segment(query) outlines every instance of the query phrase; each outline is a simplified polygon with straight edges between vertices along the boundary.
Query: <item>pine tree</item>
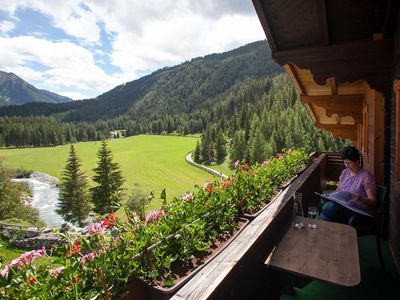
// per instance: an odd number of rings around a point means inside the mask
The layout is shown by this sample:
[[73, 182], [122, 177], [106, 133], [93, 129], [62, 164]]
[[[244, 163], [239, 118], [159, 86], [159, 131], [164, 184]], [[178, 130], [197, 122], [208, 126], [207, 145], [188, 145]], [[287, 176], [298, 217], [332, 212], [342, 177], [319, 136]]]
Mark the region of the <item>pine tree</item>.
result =
[[194, 161], [194, 162], [199, 163], [201, 163], [201, 151], [199, 142], [198, 140], [196, 146], [193, 157]]
[[215, 146], [215, 151], [216, 159], [217, 163], [221, 163], [225, 158], [226, 154], [226, 143], [225, 139], [221, 130], [220, 130], [217, 136]]
[[76, 223], [81, 227], [89, 212], [90, 206], [87, 191], [88, 182], [84, 173], [80, 170], [81, 164], [72, 144], [71, 146], [70, 153], [63, 174], [62, 182], [60, 186], [60, 190], [59, 203], [56, 212], [62, 216], [66, 221]]
[[98, 166], [93, 170], [95, 174], [92, 179], [97, 185], [91, 189], [92, 197], [92, 201], [94, 205], [94, 210], [99, 213], [102, 214], [108, 213], [113, 211], [119, 207], [122, 189], [122, 186], [124, 182], [118, 163], [113, 162], [111, 150], [107, 147], [107, 142], [103, 139], [98, 154]]

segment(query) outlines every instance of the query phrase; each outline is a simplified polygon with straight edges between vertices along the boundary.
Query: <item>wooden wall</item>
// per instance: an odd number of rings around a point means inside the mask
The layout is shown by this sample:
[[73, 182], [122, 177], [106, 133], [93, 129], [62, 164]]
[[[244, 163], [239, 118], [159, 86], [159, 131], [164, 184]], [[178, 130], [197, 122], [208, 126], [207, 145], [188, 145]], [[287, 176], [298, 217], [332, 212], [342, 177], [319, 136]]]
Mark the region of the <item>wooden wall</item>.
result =
[[377, 184], [384, 185], [384, 168], [385, 164], [384, 153], [385, 138], [384, 129], [384, 98], [381, 93], [367, 87], [365, 94], [365, 101], [363, 113], [363, 131], [360, 137], [362, 144], [361, 150], [363, 158], [363, 166], [373, 173], [376, 179]]
[[[400, 124], [396, 124], [396, 118], [400, 119], [396, 114], [396, 103], [399, 99], [396, 100], [396, 93], [393, 91], [387, 114], [389, 120], [388, 123], [390, 130], [390, 173], [390, 192], [389, 215], [389, 242], [398, 267], [400, 268], [400, 188], [398, 184], [397, 172], [397, 160], [396, 153], [398, 150], [396, 144], [396, 128], [400, 128]], [[398, 21], [395, 39], [395, 57], [393, 69], [394, 71], [393, 82], [400, 79], [400, 24]], [[400, 21], [400, 15], [398, 19]]]

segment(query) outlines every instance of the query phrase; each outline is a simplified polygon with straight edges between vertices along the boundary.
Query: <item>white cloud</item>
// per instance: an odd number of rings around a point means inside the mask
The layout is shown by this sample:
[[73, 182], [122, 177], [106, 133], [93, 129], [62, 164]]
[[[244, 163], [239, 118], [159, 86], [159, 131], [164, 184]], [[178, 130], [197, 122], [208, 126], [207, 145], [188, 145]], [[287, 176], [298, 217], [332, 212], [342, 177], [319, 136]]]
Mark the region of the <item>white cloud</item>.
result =
[[[62, 30], [68, 35], [77, 39], [78, 43], [74, 44], [74, 39], [60, 41], [47, 41], [35, 32], [36, 36], [0, 37], [0, 70], [16, 70], [29, 79], [40, 81], [40, 87], [55, 91], [64, 91], [63, 94], [75, 92], [86, 97], [98, 95], [119, 84], [136, 79], [140, 74], [160, 68], [177, 64], [195, 57], [217, 52], [222, 52], [265, 37], [251, 2], [246, 0], [204, 0], [200, 1], [184, 0], [94, 0], [89, 2], [80, 0], [55, 0], [49, 1], [41, 0], [2, 0], [1, 10], [8, 12], [14, 19], [18, 9], [28, 8], [50, 17], [52, 26]], [[45, 70], [40, 72], [27, 65], [28, 61], [42, 64]], [[113, 65], [113, 74], [106, 74], [107, 66], [105, 62], [109, 57]], [[100, 37], [101, 31], [108, 37], [110, 45], [102, 45]], [[114, 72], [121, 69], [120, 73]]]
[[[53, 42], [30, 36], [21, 36], [12, 38], [4, 38], [0, 37], [0, 49], [2, 49], [2, 54], [0, 57], [0, 69], [6, 71], [15, 73], [26, 80], [41, 80], [40, 88], [44, 88], [52, 91], [59, 90], [63, 87], [71, 89], [101, 92], [118, 84], [117, 80], [107, 74], [100, 68], [95, 63], [91, 52], [84, 48], [69, 42]], [[31, 68], [25, 67], [31, 63], [40, 64], [46, 69], [39, 73]], [[30, 45], [26, 48], [24, 45]]]
[[4, 22], [0, 22], [0, 34], [2, 35], [6, 35], [10, 32], [15, 28], [15, 24], [9, 21], [2, 21]]
[[2, 5], [1, 10], [8, 11], [12, 16], [18, 8], [26, 9], [27, 8], [41, 13], [52, 18], [53, 26], [62, 30], [69, 35], [80, 39], [84, 42], [91, 43], [95, 43], [99, 42], [100, 32], [96, 17], [84, 6], [84, 1], [78, 0], [67, 0], [69, 1], [59, 0], [44, 1], [34, 0], [2, 0]]

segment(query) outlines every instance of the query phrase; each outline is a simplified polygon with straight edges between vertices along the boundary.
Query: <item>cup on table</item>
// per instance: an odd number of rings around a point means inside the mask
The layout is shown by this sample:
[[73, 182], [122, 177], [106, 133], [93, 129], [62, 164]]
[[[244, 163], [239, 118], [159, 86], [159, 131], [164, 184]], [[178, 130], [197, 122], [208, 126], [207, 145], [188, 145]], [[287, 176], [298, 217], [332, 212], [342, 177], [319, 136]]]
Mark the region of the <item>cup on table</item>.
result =
[[316, 228], [316, 226], [317, 226], [315, 221], [317, 218], [318, 213], [317, 208], [318, 207], [313, 206], [309, 206], [308, 209], [308, 218], [309, 218], [308, 222], [308, 226], [312, 228]]

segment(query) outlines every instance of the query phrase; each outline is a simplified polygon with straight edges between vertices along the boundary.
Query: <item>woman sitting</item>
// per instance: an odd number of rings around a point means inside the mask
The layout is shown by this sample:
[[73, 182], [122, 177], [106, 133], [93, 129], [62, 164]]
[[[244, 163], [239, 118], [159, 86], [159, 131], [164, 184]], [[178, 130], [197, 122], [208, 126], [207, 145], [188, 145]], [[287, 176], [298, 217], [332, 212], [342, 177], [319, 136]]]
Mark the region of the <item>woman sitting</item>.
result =
[[[355, 147], [349, 146], [342, 149], [341, 156], [344, 162], [345, 168], [342, 172], [339, 178], [339, 183], [336, 191], [342, 191], [351, 193], [351, 199], [348, 204], [369, 213], [374, 211], [376, 204], [376, 188], [374, 176], [367, 170], [360, 166], [360, 153]], [[324, 208], [320, 215], [320, 219], [335, 222], [347, 224], [349, 220], [353, 215], [357, 214], [357, 220], [361, 223], [370, 222], [370, 218], [355, 212], [335, 202], [331, 201]]]

